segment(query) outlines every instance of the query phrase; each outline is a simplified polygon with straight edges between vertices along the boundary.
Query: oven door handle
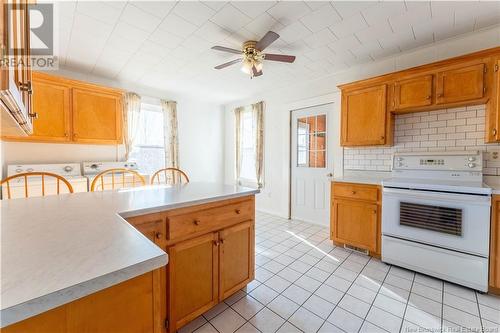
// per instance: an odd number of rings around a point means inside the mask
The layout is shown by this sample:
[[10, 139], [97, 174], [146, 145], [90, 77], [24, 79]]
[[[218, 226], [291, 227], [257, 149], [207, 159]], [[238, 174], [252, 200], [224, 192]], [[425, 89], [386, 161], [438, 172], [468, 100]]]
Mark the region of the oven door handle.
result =
[[383, 190], [383, 198], [386, 196], [392, 197], [403, 198], [421, 199], [432, 200], [437, 200], [453, 202], [455, 203], [458, 202], [477, 205], [482, 205], [491, 206], [491, 197], [489, 196], [464, 194], [435, 192], [427, 191], [411, 190], [390, 188], [384, 187]]

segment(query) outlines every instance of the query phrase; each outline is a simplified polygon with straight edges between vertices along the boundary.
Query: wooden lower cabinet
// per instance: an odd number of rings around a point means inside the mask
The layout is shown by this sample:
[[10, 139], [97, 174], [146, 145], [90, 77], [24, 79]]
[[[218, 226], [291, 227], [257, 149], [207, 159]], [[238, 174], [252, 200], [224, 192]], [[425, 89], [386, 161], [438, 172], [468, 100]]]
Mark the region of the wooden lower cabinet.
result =
[[160, 332], [161, 327], [156, 326], [154, 318], [154, 300], [155, 282], [154, 278], [155, 271], [142, 275], [56, 308], [2, 329], [2, 333], [76, 333], [87, 332], [98, 333], [121, 332], [140, 333]]
[[500, 294], [500, 195], [494, 195], [492, 199], [491, 225], [490, 234], [490, 252], [489, 275], [489, 291], [496, 294]]
[[168, 253], [169, 261], [161, 276], [165, 301], [161, 299], [160, 311], [165, 331], [173, 333], [245, 286], [255, 278], [255, 200], [253, 195], [241, 198], [218, 201], [201, 205], [181, 208], [127, 219], [131, 224]]
[[381, 205], [380, 201], [381, 195], [380, 187], [375, 185], [356, 184], [333, 182], [332, 187], [331, 220], [331, 239], [336, 243], [349, 245], [369, 251], [369, 253], [375, 256], [380, 256], [381, 250]]
[[218, 271], [218, 246], [219, 242], [217, 233], [210, 233], [190, 240], [184, 241], [167, 248], [169, 256], [168, 270], [168, 287], [167, 289], [169, 309], [169, 327], [172, 332], [186, 324], [218, 303], [218, 286], [219, 282]]

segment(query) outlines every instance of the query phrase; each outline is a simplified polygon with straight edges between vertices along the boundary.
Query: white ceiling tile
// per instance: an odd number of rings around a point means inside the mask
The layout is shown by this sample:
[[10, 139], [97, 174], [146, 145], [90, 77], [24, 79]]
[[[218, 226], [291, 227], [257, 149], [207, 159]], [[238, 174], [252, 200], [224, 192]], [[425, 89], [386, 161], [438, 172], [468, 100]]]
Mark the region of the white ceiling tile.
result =
[[196, 52], [205, 51], [209, 50], [213, 45], [213, 43], [209, 41], [194, 35], [193, 35], [183, 41], [182, 46], [183, 46]]
[[332, 25], [341, 20], [341, 18], [330, 4], [326, 4], [320, 8], [308, 14], [300, 19], [305, 26], [310, 30], [314, 32], [317, 32], [327, 27]]
[[158, 29], [147, 38], [151, 41], [169, 49], [173, 49], [180, 45], [184, 39], [178, 36], [172, 34], [164, 30]]
[[135, 27], [125, 22], [121, 21], [119, 21], [116, 25], [113, 31], [113, 34], [118, 34], [120, 37], [134, 41], [138, 41], [142, 42], [146, 40], [149, 35], [149, 33], [141, 29]]
[[136, 40], [136, 41], [125, 38], [120, 35], [116, 32], [113, 32], [106, 42], [106, 47], [110, 47], [118, 50], [124, 52], [131, 53], [135, 53], [143, 43], [144, 41], [140, 40]]
[[188, 61], [196, 59], [201, 51], [199, 52], [194, 52], [193, 50], [183, 46], [179, 46], [171, 52], [171, 55], [176, 58], [184, 61]]
[[321, 59], [330, 58], [334, 58], [335, 54], [331, 49], [325, 46], [324, 47], [318, 48], [308, 52], [304, 53], [305, 56], [310, 59], [314, 61], [317, 61]]
[[78, 4], [74, 1], [67, 1], [63, 2], [55, 2], [54, 4], [58, 13], [60, 17], [68, 17], [73, 18], [74, 14], [76, 10], [76, 4]]
[[430, 44], [434, 42], [434, 36], [432, 35], [428, 35], [426, 36], [422, 36], [421, 38], [417, 39], [409, 39], [403, 42], [400, 42], [398, 46], [401, 51], [406, 51], [426, 45]]
[[107, 3], [102, 1], [82, 1], [77, 3], [76, 10], [78, 13], [82, 13], [86, 15], [94, 18], [108, 24], [112, 24], [117, 21], [121, 13], [121, 10], [111, 6]]
[[301, 39], [305, 38], [313, 33], [309, 30], [299, 21], [296, 22], [287, 26], [278, 32], [280, 36], [284, 41], [288, 43], [292, 43]]
[[474, 30], [478, 30], [487, 27], [500, 24], [500, 10], [495, 10], [488, 13], [482, 14], [476, 17]]
[[269, 31], [276, 31], [282, 29], [284, 26], [267, 13], [263, 13], [258, 17], [244, 27], [249, 31], [252, 32], [259, 36], [263, 36]]
[[366, 43], [374, 40], [375, 39], [383, 38], [383, 37], [393, 33], [387, 21], [384, 21], [379, 24], [365, 29], [357, 32], [354, 34], [357, 36], [361, 43]]
[[162, 22], [159, 26], [159, 29], [163, 30], [180, 37], [186, 38], [199, 28], [195, 25], [172, 13], [167, 16]]
[[379, 42], [377, 41], [373, 41], [373, 42], [361, 45], [361, 44], [356, 46], [356, 45], [349, 47], [349, 50], [358, 58], [362, 58], [368, 56], [381, 51], [382, 49]]
[[159, 57], [164, 57], [168, 55], [169, 54], [171, 49], [160, 44], [154, 42], [150, 40], [146, 40], [140, 47], [140, 51], [147, 54], [155, 54], [161, 56]]
[[412, 29], [404, 29], [406, 30], [399, 31], [395, 33], [389, 34], [381, 38], [379, 38], [380, 45], [384, 48], [389, 48], [406, 44], [407, 43], [415, 41], [415, 38]]
[[210, 20], [220, 26], [224, 27], [233, 32], [235, 32], [242, 27], [248, 24], [252, 20], [247, 16], [245, 15], [233, 6], [231, 4], [227, 4], [215, 15]]
[[379, 59], [387, 57], [396, 55], [401, 52], [399, 48], [400, 47], [394, 47], [392, 48], [388, 48], [384, 49], [380, 48], [379, 50], [372, 51], [371, 53], [371, 57], [374, 59]]
[[288, 25], [294, 22], [304, 16], [312, 10], [303, 2], [301, 1], [281, 1], [271, 8], [266, 11], [277, 20], [284, 25]]
[[333, 34], [328, 28], [326, 28], [304, 39], [304, 41], [309, 47], [314, 48], [321, 47], [333, 42], [337, 39]]
[[355, 14], [345, 19], [330, 26], [330, 30], [339, 38], [343, 38], [351, 35], [354, 33], [364, 29], [368, 27], [367, 23], [361, 15], [362, 14]]
[[224, 7], [227, 2], [225, 1], [204, 1], [203, 3], [213, 9], [217, 11], [218, 11]]
[[158, 26], [161, 21], [161, 19], [153, 15], [148, 13], [137, 7], [131, 4], [128, 4], [123, 11], [120, 20], [125, 22], [137, 28], [145, 31], [150, 33], [154, 31]]
[[200, 2], [194, 1], [182, 1], [177, 4], [173, 10], [173, 13], [193, 24], [199, 27], [203, 25], [207, 21], [217, 12]]
[[80, 13], [77, 13], [74, 17], [73, 26], [73, 30], [77, 30], [85, 32], [90, 35], [94, 34], [98, 37], [106, 36], [110, 34], [113, 29], [113, 26], [102, 22], [96, 19]]
[[328, 45], [332, 50], [345, 49], [353, 49], [358, 48], [362, 45], [361, 44], [357, 38], [353, 35], [352, 36], [340, 39], [331, 43]]
[[402, 14], [407, 10], [403, 1], [394, 1], [392, 2], [382, 2], [378, 3], [374, 6], [371, 6], [362, 10], [362, 14], [368, 24], [371, 26], [376, 24], [383, 20], [386, 20], [388, 17]]
[[455, 1], [431, 1], [431, 6], [432, 16], [435, 17], [453, 16], [454, 14], [455, 6], [457, 2]]
[[277, 3], [274, 1], [235, 1], [231, 4], [251, 18], [255, 18], [259, 16], [263, 13], [268, 9], [275, 5]]
[[117, 9], [122, 9], [126, 6], [127, 2], [128, 1], [123, 1], [118, 0], [114, 1], [107, 1], [107, 3], [108, 5]]
[[[145, 1], [140, 0], [136, 1], [132, 1], [128, 2], [131, 3], [135, 6], [150, 14], [160, 18], [163, 18], [168, 15], [177, 2], [175, 1]], [[110, 3], [115, 3], [114, 1], [110, 1]]]
[[467, 24], [463, 24], [465, 25], [457, 25], [451, 26], [447, 28], [442, 28], [436, 31], [435, 30], [434, 36], [436, 41], [437, 41], [453, 37], [454, 36], [471, 32], [473, 31], [473, 25]]
[[403, 29], [407, 29], [411, 25], [431, 20], [431, 14], [430, 5], [428, 2], [416, 3], [421, 5], [413, 4], [416, 2], [411, 2], [412, 4], [408, 10], [402, 14], [396, 15], [389, 17], [389, 21], [393, 30], [396, 31]]
[[194, 33], [197, 36], [207, 40], [213, 42], [213, 43], [221, 41], [229, 37], [231, 34], [229, 31], [221, 27], [210, 21], [208, 21]]
[[333, 6], [344, 20], [347, 18], [354, 15], [360, 14], [362, 10], [376, 5], [376, 2], [372, 1], [333, 1]]
[[306, 5], [312, 10], [316, 10], [325, 5], [331, 3], [328, 1], [318, 1], [314, 0], [316, 1], [305, 1]]

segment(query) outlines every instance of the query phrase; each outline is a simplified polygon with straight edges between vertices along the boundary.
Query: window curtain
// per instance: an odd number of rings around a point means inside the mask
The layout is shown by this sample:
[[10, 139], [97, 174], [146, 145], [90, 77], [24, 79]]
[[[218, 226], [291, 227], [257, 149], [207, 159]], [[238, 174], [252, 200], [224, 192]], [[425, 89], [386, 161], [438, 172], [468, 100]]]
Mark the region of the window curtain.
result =
[[179, 168], [179, 154], [178, 133], [177, 110], [177, 102], [171, 101], [161, 100], [161, 104], [163, 112], [164, 118], [164, 143], [165, 149], [165, 167], [170, 167]]
[[242, 155], [241, 148], [241, 144], [242, 140], [241, 135], [242, 135], [241, 130], [241, 120], [242, 112], [243, 114], [245, 108], [243, 107], [239, 107], [234, 110], [235, 116], [235, 146], [236, 150], [235, 151], [236, 175], [236, 179], [239, 183], [241, 172], [242, 159], [241, 156]]
[[264, 166], [263, 168], [264, 152], [264, 102], [262, 101], [252, 105], [253, 120], [256, 132], [255, 135], [255, 144], [256, 158], [255, 162], [256, 176], [258, 188], [263, 188], [263, 174]]
[[141, 111], [141, 98], [138, 94], [131, 92], [127, 92], [124, 97], [124, 103], [125, 109], [123, 113], [123, 124], [125, 131], [124, 139], [125, 151], [125, 160], [128, 160], [132, 151], [135, 142], [138, 134], [140, 117]]

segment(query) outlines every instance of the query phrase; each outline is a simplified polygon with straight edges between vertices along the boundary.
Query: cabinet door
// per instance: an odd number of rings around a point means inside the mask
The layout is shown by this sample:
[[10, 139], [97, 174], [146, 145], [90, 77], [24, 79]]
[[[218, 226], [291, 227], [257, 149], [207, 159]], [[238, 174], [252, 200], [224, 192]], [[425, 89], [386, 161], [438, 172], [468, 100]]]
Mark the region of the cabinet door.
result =
[[386, 131], [387, 125], [386, 102], [386, 92], [387, 88], [385, 84], [357, 90], [345, 91], [342, 92], [342, 102], [341, 123], [342, 133], [341, 142], [343, 146], [381, 145], [386, 144]]
[[53, 81], [41, 80], [34, 78], [33, 83], [33, 112], [37, 113], [38, 117], [34, 121], [33, 125], [34, 129], [34, 134], [27, 139], [33, 139], [47, 141], [70, 141], [70, 89], [67, 85]]
[[73, 117], [73, 140], [76, 142], [87, 143], [116, 144], [121, 142], [122, 97], [118, 95], [78, 88], [72, 88]]
[[167, 266], [168, 276], [168, 290], [167, 295], [168, 299], [169, 319], [169, 332], [175, 332], [176, 330], [203, 313], [218, 303], [218, 256], [219, 248], [218, 233], [210, 233], [205, 235], [175, 244], [167, 249], [169, 256], [169, 262]]
[[494, 195], [492, 202], [491, 230], [490, 239], [490, 259], [489, 282], [489, 287], [494, 288], [496, 293], [500, 293], [500, 196]]
[[485, 130], [486, 128], [486, 139], [487, 143], [499, 141], [500, 139], [499, 127], [500, 123], [500, 59], [496, 59], [493, 61], [494, 73], [493, 78], [493, 82], [490, 99], [487, 106], [486, 123]]
[[334, 200], [333, 205], [333, 232], [334, 240], [343, 243], [366, 249], [373, 252], [377, 252], [378, 226], [379, 212], [378, 205], [359, 201], [347, 200]]
[[432, 103], [433, 79], [432, 74], [423, 76], [396, 81], [394, 85], [394, 91], [393, 110], [401, 110], [431, 105]]
[[254, 223], [249, 221], [244, 223], [239, 224], [233, 227], [227, 228], [221, 231], [219, 236], [220, 240], [220, 249], [219, 276], [220, 284], [219, 301], [223, 300], [242, 288], [254, 279], [254, 244], [255, 240]]
[[484, 78], [485, 64], [481, 63], [443, 71], [437, 73], [436, 104], [454, 103], [474, 100], [483, 98], [484, 94]]

